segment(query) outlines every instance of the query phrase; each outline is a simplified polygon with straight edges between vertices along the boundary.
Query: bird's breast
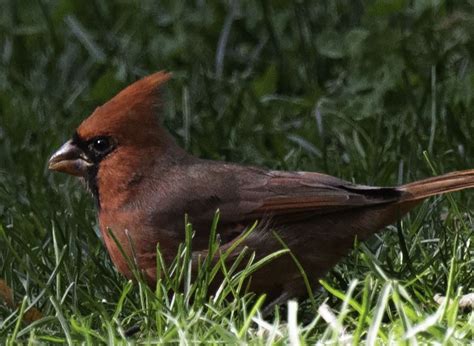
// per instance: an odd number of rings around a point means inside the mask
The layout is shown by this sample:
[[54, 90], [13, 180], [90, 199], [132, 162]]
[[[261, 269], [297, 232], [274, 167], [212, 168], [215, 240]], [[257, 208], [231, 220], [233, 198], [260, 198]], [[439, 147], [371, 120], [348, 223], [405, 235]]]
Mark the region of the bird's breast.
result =
[[153, 223], [149, 223], [150, 217], [142, 210], [123, 210], [117, 209], [113, 210], [103, 209], [99, 213], [99, 223], [101, 232], [106, 246], [110, 256], [117, 269], [128, 278], [133, 278], [132, 270], [129, 263], [137, 263], [139, 268], [146, 272], [151, 268], [156, 267], [156, 253], [158, 245], [165, 261], [169, 263], [175, 256], [179, 243], [179, 239], [174, 239], [173, 233], [158, 222], [155, 217]]

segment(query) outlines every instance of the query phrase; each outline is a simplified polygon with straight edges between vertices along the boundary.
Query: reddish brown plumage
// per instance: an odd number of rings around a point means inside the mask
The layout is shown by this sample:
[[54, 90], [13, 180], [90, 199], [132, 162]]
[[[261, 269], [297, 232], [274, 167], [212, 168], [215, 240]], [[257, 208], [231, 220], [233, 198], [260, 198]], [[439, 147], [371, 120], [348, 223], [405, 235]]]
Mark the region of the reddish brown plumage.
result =
[[[260, 258], [282, 248], [271, 232], [275, 230], [300, 261], [313, 285], [351, 248], [355, 238], [363, 239], [396, 220], [428, 196], [474, 187], [474, 170], [453, 173], [393, 188], [384, 188], [356, 185], [324, 174], [305, 172], [279, 172], [221, 162], [201, 160], [188, 154], [178, 146], [160, 123], [159, 114], [161, 107], [159, 89], [171, 76], [160, 71], [133, 84], [98, 109], [78, 127], [76, 136], [49, 159], [51, 169], [84, 176], [97, 200], [99, 223], [108, 250], [118, 270], [128, 277], [132, 275], [115, 243], [106, 231], [111, 228], [127, 254], [131, 256], [129, 236], [134, 245], [138, 264], [151, 284], [155, 281], [156, 247], [158, 242], [166, 261], [175, 257], [178, 246], [184, 239], [184, 216], [186, 212], [196, 231], [193, 247], [194, 259], [206, 251], [210, 226], [215, 211], [220, 208], [221, 218], [219, 230], [224, 248], [228, 247], [242, 232], [256, 220], [262, 220], [262, 227], [257, 228], [234, 253], [239, 254], [242, 246], [247, 246]], [[305, 295], [305, 288], [300, 274], [290, 256], [283, 256], [255, 274], [251, 282], [253, 291], [268, 293], [273, 298]]]
[[171, 77], [170, 73], [158, 72], [142, 79], [124, 89], [120, 92], [112, 99], [103, 105], [99, 107], [86, 119], [81, 124], [77, 130], [78, 134], [84, 138], [91, 138], [97, 136], [99, 131], [102, 135], [112, 135], [118, 140], [124, 143], [136, 146], [146, 146], [150, 144], [158, 144], [160, 139], [155, 130], [157, 129], [159, 120], [157, 115], [161, 106], [161, 102], [159, 93], [160, 87]]

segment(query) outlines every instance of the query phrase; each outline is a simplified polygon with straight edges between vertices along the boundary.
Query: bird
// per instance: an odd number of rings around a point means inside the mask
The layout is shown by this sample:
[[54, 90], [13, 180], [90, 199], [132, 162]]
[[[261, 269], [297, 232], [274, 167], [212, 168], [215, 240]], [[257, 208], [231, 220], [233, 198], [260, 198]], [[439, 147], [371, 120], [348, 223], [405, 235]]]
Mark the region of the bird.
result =
[[[355, 240], [364, 240], [374, 233], [395, 222], [428, 197], [474, 187], [474, 169], [454, 172], [394, 187], [379, 187], [355, 184], [323, 173], [296, 171], [279, 171], [227, 162], [206, 160], [192, 155], [180, 147], [162, 124], [164, 107], [163, 88], [171, 78], [171, 72], [160, 71], [144, 77], [128, 86], [107, 102], [98, 108], [78, 126], [71, 139], [61, 146], [49, 159], [49, 169], [81, 178], [95, 200], [100, 230], [110, 257], [119, 272], [129, 279], [135, 277], [126, 257], [132, 257], [147, 283], [153, 286], [156, 282], [157, 245], [165, 262], [170, 263], [175, 257], [179, 247], [185, 240], [185, 214], [193, 227], [192, 254], [193, 269], [207, 253], [211, 227], [216, 211], [219, 210], [219, 251], [233, 249], [225, 261], [231, 263], [245, 249], [259, 260], [281, 250], [283, 246], [294, 256], [283, 254], [253, 273], [248, 289], [258, 294], [266, 294], [270, 302], [281, 302], [285, 299], [306, 297], [308, 292], [297, 262], [303, 269], [311, 287], [317, 287], [320, 279], [352, 249]], [[246, 237], [242, 237], [256, 221], [257, 225]]]

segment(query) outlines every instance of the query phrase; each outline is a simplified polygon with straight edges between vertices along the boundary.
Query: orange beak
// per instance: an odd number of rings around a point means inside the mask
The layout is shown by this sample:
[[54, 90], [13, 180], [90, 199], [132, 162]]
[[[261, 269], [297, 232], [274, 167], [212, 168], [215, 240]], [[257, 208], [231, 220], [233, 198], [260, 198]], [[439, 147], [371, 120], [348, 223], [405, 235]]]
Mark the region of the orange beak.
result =
[[48, 168], [51, 170], [66, 173], [71, 175], [83, 177], [86, 175], [88, 168], [92, 166], [93, 164], [88, 158], [84, 152], [84, 151], [74, 144], [69, 140], [58, 149], [50, 158], [48, 164]]

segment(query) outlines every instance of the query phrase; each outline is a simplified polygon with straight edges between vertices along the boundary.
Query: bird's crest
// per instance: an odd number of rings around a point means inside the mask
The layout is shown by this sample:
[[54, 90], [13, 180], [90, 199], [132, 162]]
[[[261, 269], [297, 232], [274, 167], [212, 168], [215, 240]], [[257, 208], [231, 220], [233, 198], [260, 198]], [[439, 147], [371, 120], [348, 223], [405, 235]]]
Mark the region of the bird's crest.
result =
[[145, 77], [128, 86], [106, 103], [98, 108], [78, 127], [77, 132], [81, 138], [88, 139], [98, 136], [109, 135], [113, 136], [123, 141], [134, 138], [139, 134], [144, 138], [145, 134], [156, 129], [159, 123], [159, 114], [161, 103], [161, 99], [160, 90], [164, 83], [171, 78], [171, 73], [160, 71]]

